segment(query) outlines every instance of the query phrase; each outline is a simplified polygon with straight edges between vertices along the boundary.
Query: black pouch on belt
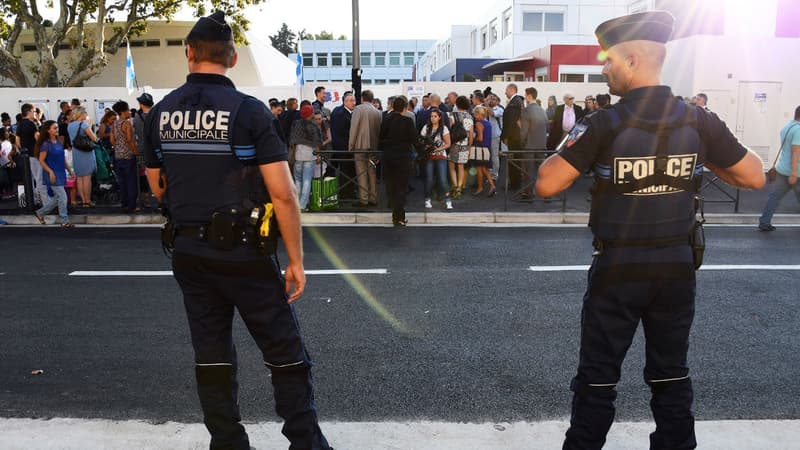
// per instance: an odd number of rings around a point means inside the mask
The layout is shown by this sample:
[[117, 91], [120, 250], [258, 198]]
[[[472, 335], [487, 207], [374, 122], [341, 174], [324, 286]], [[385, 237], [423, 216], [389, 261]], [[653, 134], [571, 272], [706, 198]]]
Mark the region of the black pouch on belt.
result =
[[237, 236], [238, 224], [238, 218], [233, 210], [231, 213], [225, 212], [214, 212], [208, 230], [208, 242], [210, 246], [216, 249], [230, 251], [236, 246], [240, 236]]
[[704, 256], [705, 246], [705, 241], [703, 225], [701, 221], [696, 221], [690, 236], [690, 242], [692, 247], [694, 266], [695, 270], [699, 269], [702, 265]]

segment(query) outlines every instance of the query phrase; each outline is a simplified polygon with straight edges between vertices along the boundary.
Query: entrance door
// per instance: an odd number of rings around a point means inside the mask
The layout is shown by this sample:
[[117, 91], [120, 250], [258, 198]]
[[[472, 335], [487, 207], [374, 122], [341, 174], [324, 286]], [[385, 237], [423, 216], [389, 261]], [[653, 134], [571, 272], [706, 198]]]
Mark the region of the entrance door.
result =
[[736, 125], [736, 135], [743, 144], [757, 153], [768, 167], [778, 150], [777, 133], [780, 128], [780, 98], [782, 83], [772, 82], [740, 82], [739, 87], [737, 120]]

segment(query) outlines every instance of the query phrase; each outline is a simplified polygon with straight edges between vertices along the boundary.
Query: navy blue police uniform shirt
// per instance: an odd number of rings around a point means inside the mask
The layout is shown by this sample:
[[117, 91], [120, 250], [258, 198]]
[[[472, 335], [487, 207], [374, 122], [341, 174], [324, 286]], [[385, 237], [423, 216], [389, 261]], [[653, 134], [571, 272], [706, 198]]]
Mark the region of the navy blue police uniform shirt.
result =
[[[236, 157], [230, 148], [215, 152], [194, 152], [189, 144], [184, 149], [169, 151], [162, 149], [161, 134], [161, 106], [167, 102], [167, 98], [155, 105], [147, 117], [143, 150], [147, 167], [153, 169], [165, 167], [167, 182], [166, 196], [171, 214], [178, 224], [190, 226], [207, 224], [211, 219], [212, 211], [240, 205], [241, 199], [225, 197], [226, 187], [241, 182], [242, 165], [263, 165], [288, 160], [287, 148], [276, 131], [274, 117], [264, 103], [252, 97], [246, 97], [239, 108], [232, 124], [222, 123], [224, 129], [229, 130], [232, 134], [227, 141], [233, 145]], [[220, 74], [195, 74], [187, 75], [187, 83], [175, 91], [198, 88], [233, 97], [239, 95], [230, 79]], [[220, 253], [213, 250], [205, 244], [192, 239], [179, 237], [176, 241], [176, 251], [183, 251], [201, 256], [219, 257]], [[225, 253], [229, 259], [245, 259], [256, 256], [255, 250], [238, 245], [235, 250]], [[214, 111], [216, 105], [203, 105], [203, 110]], [[217, 117], [215, 133], [224, 118]], [[167, 127], [167, 132], [173, 132], [173, 128]]]
[[[611, 113], [607, 110], [600, 110], [581, 118], [560, 147], [559, 154], [580, 173], [593, 169], [595, 165], [609, 167], [613, 165], [611, 143], [611, 137], [613, 126]], [[718, 116], [701, 108], [697, 108], [697, 128], [703, 144], [696, 162], [698, 166], [707, 162], [721, 168], [727, 168], [739, 162], [746, 154], [747, 150], [737, 139]], [[664, 115], [668, 104], [675, 101], [670, 87], [664, 86], [654, 86], [635, 89], [628, 93], [620, 102], [625, 105], [634, 117], [652, 121], [670, 119]], [[641, 248], [605, 249], [606, 259], [599, 265], [614, 265], [620, 263], [636, 263], [647, 264], [670, 262], [691, 262], [691, 247], [666, 247], [656, 252], [651, 249]]]
[[[600, 110], [579, 120], [576, 126], [566, 139], [567, 144], [558, 153], [582, 174], [593, 168], [595, 163], [611, 166], [611, 145], [603, 145], [613, 129], [609, 111]], [[713, 113], [698, 107], [697, 127], [706, 149], [706, 155], [700, 155], [698, 162], [707, 161], [720, 168], [731, 167], [745, 157], [747, 150], [730, 131], [722, 120]], [[632, 90], [620, 100], [634, 116], [646, 120], [664, 120], [665, 105], [675, 98], [669, 86], [652, 86]]]

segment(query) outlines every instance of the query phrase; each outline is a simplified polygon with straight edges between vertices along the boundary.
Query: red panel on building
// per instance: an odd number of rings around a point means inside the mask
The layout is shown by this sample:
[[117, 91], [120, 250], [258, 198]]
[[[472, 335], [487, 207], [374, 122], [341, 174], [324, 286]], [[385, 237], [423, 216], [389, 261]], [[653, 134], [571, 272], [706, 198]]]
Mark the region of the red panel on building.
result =
[[603, 65], [598, 59], [598, 55], [601, 51], [600, 45], [551, 45], [550, 52], [549, 81], [559, 81], [559, 67], [562, 65]]

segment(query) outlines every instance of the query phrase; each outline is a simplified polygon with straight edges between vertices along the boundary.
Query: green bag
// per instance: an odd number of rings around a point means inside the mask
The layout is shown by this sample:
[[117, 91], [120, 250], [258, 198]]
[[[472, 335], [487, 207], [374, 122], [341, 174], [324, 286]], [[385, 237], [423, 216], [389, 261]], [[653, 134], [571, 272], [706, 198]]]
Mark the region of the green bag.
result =
[[338, 209], [339, 205], [338, 200], [338, 178], [334, 177], [325, 177], [323, 178], [316, 178], [312, 179], [311, 190], [311, 198], [308, 206], [311, 211], [325, 211]]

